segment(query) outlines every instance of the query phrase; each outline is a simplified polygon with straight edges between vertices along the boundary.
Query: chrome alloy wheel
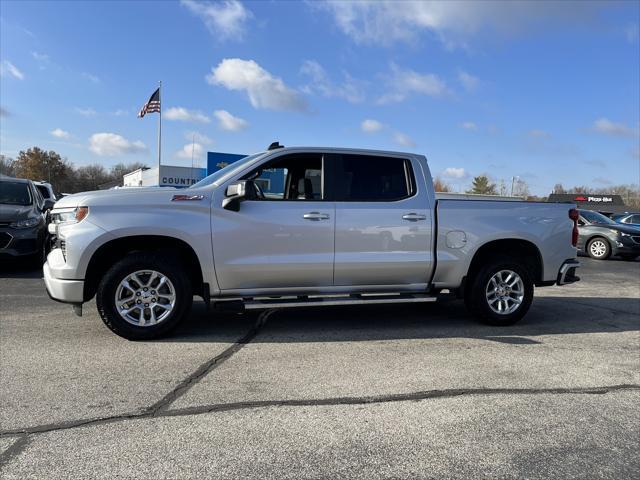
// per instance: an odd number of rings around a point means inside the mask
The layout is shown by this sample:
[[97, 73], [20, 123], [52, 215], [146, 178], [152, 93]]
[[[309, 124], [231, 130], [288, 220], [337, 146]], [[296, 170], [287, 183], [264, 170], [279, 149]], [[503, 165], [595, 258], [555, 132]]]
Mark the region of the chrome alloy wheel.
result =
[[492, 276], [489, 281], [486, 288], [486, 299], [491, 309], [496, 313], [503, 315], [507, 315], [512, 313], [517, 310], [524, 300], [524, 285], [522, 279], [516, 272], [509, 270], [501, 270]]
[[592, 241], [589, 247], [590, 251], [590, 252], [594, 257], [598, 257], [598, 258], [602, 257], [606, 254], [607, 248], [607, 247], [603, 240], [599, 240]]
[[133, 325], [146, 327], [156, 325], [168, 317], [174, 308], [176, 299], [175, 289], [169, 278], [159, 272], [151, 270], [141, 270], [130, 274], [119, 283], [115, 295], [115, 306], [119, 314], [124, 320]]

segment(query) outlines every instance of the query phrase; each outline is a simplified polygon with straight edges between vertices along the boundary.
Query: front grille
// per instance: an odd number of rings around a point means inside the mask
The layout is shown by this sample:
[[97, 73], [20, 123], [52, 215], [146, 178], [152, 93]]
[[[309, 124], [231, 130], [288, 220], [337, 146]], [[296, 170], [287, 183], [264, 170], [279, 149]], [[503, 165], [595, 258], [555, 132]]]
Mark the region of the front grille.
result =
[[640, 244], [640, 236], [633, 236], [631, 237], [634, 242]]
[[66, 261], [66, 243], [64, 240], [60, 240], [59, 245], [63, 255], [64, 260]]
[[0, 232], [0, 249], [2, 249], [7, 248], [13, 237], [8, 233], [4, 232]]

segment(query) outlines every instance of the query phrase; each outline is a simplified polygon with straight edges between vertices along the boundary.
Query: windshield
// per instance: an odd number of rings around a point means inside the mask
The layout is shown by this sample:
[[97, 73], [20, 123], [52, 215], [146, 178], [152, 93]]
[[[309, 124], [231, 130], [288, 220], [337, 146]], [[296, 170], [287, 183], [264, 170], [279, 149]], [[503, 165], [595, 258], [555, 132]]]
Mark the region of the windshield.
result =
[[617, 224], [613, 220], [597, 212], [581, 210], [580, 215], [588, 222], [594, 224]]
[[17, 182], [10, 182], [2, 181], [0, 184], [0, 204], [18, 205], [27, 206], [32, 204], [31, 196], [29, 187], [27, 183]]
[[209, 185], [215, 183], [219, 179], [230, 173], [235, 170], [239, 170], [252, 161], [258, 157], [264, 154], [266, 152], [261, 152], [256, 154], [250, 155], [239, 160], [235, 162], [229, 164], [217, 171], [208, 176], [188, 188], [197, 188]]

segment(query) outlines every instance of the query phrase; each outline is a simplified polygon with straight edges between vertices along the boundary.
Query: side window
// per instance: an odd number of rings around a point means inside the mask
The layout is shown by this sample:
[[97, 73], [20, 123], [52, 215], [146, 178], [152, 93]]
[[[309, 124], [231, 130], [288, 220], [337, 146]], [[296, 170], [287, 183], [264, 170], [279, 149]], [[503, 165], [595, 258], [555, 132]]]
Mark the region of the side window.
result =
[[413, 175], [410, 163], [407, 159], [377, 156], [355, 155], [341, 155], [336, 174], [337, 183], [336, 190], [336, 201], [389, 201], [398, 200], [409, 197], [415, 193]]
[[49, 192], [45, 185], [36, 185], [36, 188], [40, 194], [41, 194], [44, 199], [48, 199], [49, 197]]
[[640, 215], [636, 215], [633, 215], [629, 218], [628, 223], [639, 224], [640, 224]]
[[36, 188], [34, 184], [33, 188], [34, 194], [34, 198], [37, 205], [40, 209], [42, 209], [44, 205], [44, 200], [40, 192], [37, 187]]
[[243, 179], [252, 179], [261, 190], [264, 196], [264, 200], [317, 201], [324, 199], [323, 188], [324, 168], [323, 156], [319, 154], [293, 154], [284, 156], [261, 166], [249, 174], [244, 176]]

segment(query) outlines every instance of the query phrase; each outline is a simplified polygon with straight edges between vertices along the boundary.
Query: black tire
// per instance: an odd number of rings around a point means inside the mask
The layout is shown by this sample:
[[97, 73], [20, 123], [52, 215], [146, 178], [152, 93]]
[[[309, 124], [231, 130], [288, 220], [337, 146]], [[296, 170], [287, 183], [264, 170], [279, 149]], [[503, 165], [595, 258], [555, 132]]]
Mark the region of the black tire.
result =
[[50, 252], [50, 241], [47, 235], [42, 241], [38, 248], [38, 251], [32, 255], [30, 260], [34, 268], [41, 269], [46, 261], [48, 253]]
[[[97, 309], [105, 325], [119, 336], [131, 340], [146, 340], [161, 337], [172, 331], [189, 313], [193, 298], [191, 282], [183, 269], [173, 259], [154, 253], [137, 252], [130, 254], [112, 266], [103, 277], [98, 286], [96, 294]], [[175, 289], [175, 304], [168, 316], [154, 325], [144, 326], [138, 326], [128, 322], [118, 314], [115, 298], [117, 289], [121, 281], [129, 275], [140, 270], [151, 270], [161, 273], [169, 279]]]
[[[608, 240], [603, 237], [593, 237], [587, 244], [586, 251], [589, 256], [594, 259], [600, 260], [604, 260], [608, 258], [611, 254], [611, 247]], [[603, 246], [603, 249], [598, 250], [604, 252], [600, 255], [595, 253], [597, 248], [594, 248], [596, 245]]]
[[[465, 289], [465, 305], [470, 312], [483, 323], [495, 326], [506, 326], [514, 324], [524, 317], [530, 308], [533, 299], [534, 285], [531, 274], [523, 265], [513, 258], [504, 257], [490, 259], [472, 278]], [[507, 314], [495, 312], [490, 305], [486, 294], [489, 283], [492, 277], [499, 272], [508, 270], [516, 273], [522, 281], [523, 287], [523, 297], [522, 301], [513, 312]]]

